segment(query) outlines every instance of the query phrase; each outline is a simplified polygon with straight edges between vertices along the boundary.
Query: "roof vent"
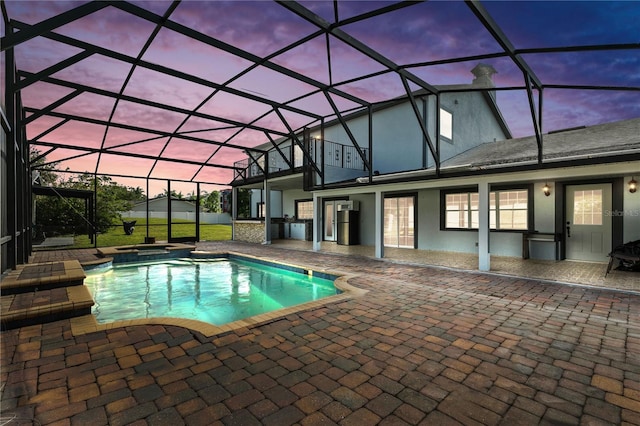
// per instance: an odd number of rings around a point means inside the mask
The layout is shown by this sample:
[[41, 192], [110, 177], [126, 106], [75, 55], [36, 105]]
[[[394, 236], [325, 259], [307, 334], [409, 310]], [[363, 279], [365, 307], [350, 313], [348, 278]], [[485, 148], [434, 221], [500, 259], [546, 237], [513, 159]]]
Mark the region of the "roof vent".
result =
[[480, 63], [474, 67], [471, 71], [474, 74], [475, 78], [472, 83], [474, 85], [484, 86], [495, 87], [492, 76], [498, 72], [490, 65]]

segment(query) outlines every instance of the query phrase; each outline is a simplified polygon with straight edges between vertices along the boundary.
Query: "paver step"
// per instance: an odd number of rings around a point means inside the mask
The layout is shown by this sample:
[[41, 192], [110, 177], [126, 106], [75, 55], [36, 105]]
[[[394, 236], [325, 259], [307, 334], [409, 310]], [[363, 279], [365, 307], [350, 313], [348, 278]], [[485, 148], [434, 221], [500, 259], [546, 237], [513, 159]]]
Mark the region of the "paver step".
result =
[[95, 303], [88, 288], [82, 284], [68, 287], [25, 293], [6, 295], [0, 297], [1, 314], [0, 318], [2, 331], [20, 327], [51, 322], [91, 314], [91, 308]]
[[1, 330], [6, 330], [29, 325], [40, 324], [90, 314], [94, 301], [87, 287], [83, 285], [86, 276], [80, 263], [76, 260], [60, 261], [21, 265], [1, 280], [0, 285], [0, 313]]
[[23, 265], [19, 265], [15, 270], [10, 272], [0, 283], [0, 291], [3, 296], [14, 294], [26, 293], [65, 287], [82, 285], [86, 275], [81, 264], [76, 260], [70, 260], [66, 261], [49, 262]]

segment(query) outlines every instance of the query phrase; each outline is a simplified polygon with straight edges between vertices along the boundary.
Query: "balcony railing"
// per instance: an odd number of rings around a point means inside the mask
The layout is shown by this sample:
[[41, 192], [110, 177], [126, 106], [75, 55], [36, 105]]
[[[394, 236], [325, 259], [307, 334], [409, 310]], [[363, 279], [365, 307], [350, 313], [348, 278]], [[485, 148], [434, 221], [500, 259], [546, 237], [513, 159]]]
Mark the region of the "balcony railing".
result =
[[[325, 159], [324, 166], [331, 166], [346, 169], [361, 170], [365, 170], [365, 165], [356, 148], [350, 145], [344, 145], [329, 141], [325, 141], [324, 144]], [[362, 149], [365, 154], [367, 154], [367, 149]]]
[[[301, 149], [298, 145], [280, 147], [280, 152], [274, 148], [256, 159], [248, 158], [235, 162], [234, 180], [244, 180], [255, 178], [264, 177], [265, 163], [265, 155], [267, 159], [268, 167], [267, 173], [271, 174], [284, 171], [293, 171], [289, 163], [295, 168], [300, 168], [307, 162]], [[314, 139], [308, 142], [309, 157], [316, 163], [318, 170], [322, 168], [323, 162], [320, 155], [324, 154], [324, 166], [355, 170], [365, 170], [365, 164], [355, 147], [351, 145], [346, 145], [324, 140]], [[364, 155], [368, 155], [368, 149], [362, 149]]]

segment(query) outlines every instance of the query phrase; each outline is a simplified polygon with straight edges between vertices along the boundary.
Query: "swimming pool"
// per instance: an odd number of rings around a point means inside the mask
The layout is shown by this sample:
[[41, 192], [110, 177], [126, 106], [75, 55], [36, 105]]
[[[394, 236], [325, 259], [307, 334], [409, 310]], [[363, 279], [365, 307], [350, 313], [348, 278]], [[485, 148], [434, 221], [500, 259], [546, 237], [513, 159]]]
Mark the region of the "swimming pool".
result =
[[244, 260], [239, 258], [205, 260], [177, 259], [168, 261], [115, 265], [105, 271], [88, 271], [84, 283], [91, 290], [95, 303], [92, 311], [98, 323], [142, 318], [167, 317], [194, 319], [217, 325], [221, 325], [260, 314], [338, 294], [332, 280]]

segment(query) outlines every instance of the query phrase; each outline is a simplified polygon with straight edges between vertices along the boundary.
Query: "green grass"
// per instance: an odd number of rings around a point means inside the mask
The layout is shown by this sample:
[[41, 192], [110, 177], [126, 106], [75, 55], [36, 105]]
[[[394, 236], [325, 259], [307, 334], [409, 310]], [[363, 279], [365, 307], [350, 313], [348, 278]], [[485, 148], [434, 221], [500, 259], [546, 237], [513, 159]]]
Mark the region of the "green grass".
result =
[[[145, 238], [147, 234], [145, 218], [131, 218], [126, 221], [136, 221], [135, 229], [132, 235], [126, 235], [122, 223], [113, 226], [108, 232], [97, 235], [98, 247], [118, 246], [144, 243]], [[232, 230], [231, 225], [210, 224], [200, 224], [200, 241], [213, 241], [230, 240]], [[168, 241], [167, 219], [150, 218], [149, 223], [149, 237], [155, 237], [156, 241]], [[195, 223], [184, 220], [174, 220], [172, 223], [172, 237], [194, 237], [196, 232]], [[74, 239], [75, 243], [73, 248], [81, 248], [94, 247], [87, 235], [77, 235]]]

